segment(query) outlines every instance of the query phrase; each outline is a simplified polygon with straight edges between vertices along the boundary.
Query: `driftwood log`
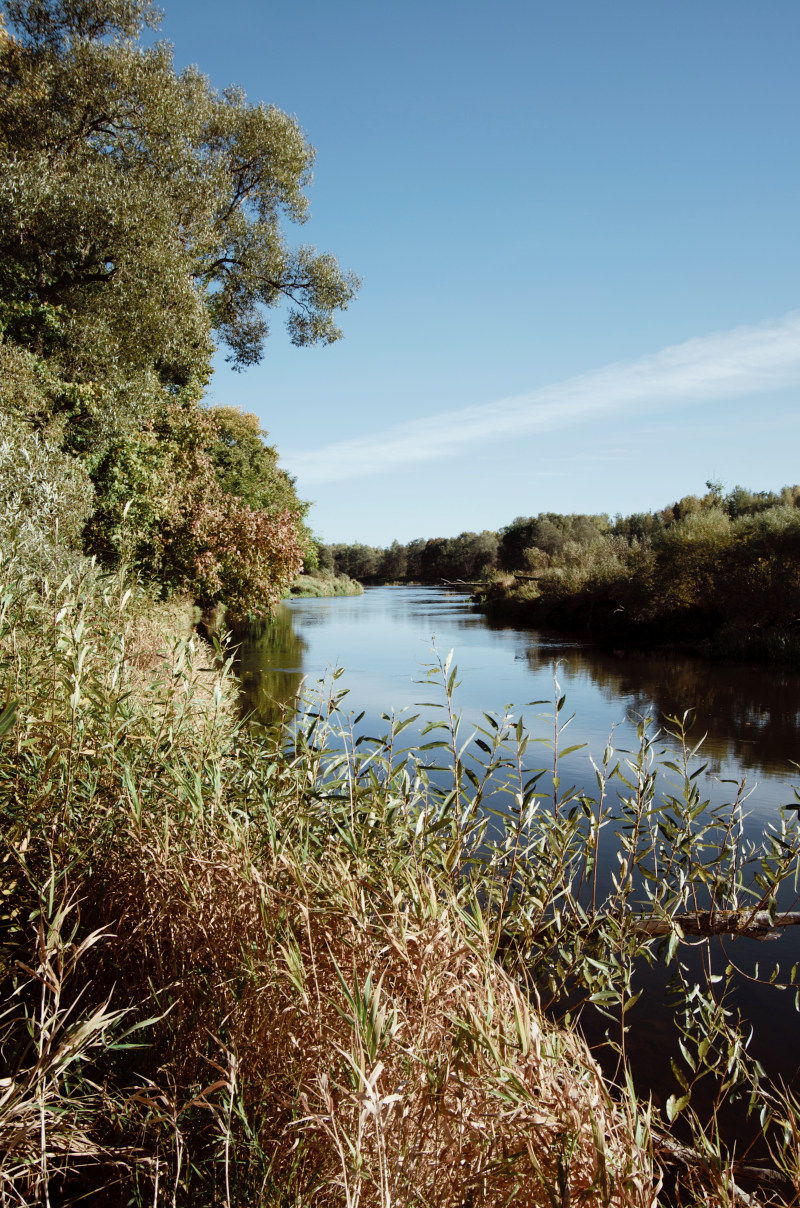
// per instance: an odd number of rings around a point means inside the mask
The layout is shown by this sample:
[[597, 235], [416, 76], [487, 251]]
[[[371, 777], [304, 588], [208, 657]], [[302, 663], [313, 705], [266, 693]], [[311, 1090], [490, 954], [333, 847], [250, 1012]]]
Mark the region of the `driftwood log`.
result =
[[636, 932], [656, 937], [670, 935], [678, 926], [683, 934], [702, 937], [723, 934], [739, 935], [759, 939], [776, 938], [784, 928], [800, 924], [800, 912], [787, 912], [771, 917], [767, 910], [746, 909], [691, 912], [686, 912], [667, 917], [633, 918], [630, 923]]
[[[636, 934], [655, 938], [668, 936], [677, 932], [682, 936], [708, 937], [725, 934], [762, 940], [778, 938], [782, 929], [800, 924], [800, 911], [785, 912], [771, 917], [769, 911], [756, 909], [683, 912], [672, 915], [648, 916], [613, 916], [613, 921]], [[601, 915], [587, 918], [583, 930], [589, 935], [612, 917]], [[504, 927], [501, 932], [503, 943], [512, 943], [521, 936]], [[545, 920], [536, 930], [535, 934], [544, 935], [553, 925], [552, 920]]]
[[[696, 1170], [703, 1174], [710, 1175], [707, 1159], [695, 1150], [681, 1144], [667, 1134], [657, 1129], [652, 1129], [652, 1135], [656, 1156], [664, 1163], [675, 1165], [687, 1170]], [[773, 1204], [775, 1193], [783, 1197], [792, 1190], [791, 1182], [779, 1171], [758, 1165], [735, 1161], [732, 1165], [732, 1174], [755, 1183], [769, 1194], [769, 1199]], [[755, 1195], [746, 1191], [732, 1180], [729, 1187], [734, 1203], [745, 1208], [761, 1208], [764, 1202]]]

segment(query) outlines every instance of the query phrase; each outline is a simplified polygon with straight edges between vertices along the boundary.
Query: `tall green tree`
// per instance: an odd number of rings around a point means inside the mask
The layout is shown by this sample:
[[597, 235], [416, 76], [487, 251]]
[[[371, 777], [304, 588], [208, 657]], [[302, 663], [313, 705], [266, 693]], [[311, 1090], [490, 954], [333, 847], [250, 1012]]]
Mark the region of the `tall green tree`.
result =
[[[222, 584], [219, 542], [235, 542], [235, 515], [251, 533], [270, 523], [288, 548], [285, 568], [272, 553], [261, 561], [280, 582], [293, 574], [307, 539], [303, 508], [269, 447], [233, 414], [220, 413], [209, 426], [199, 413], [216, 346], [222, 344], [237, 369], [255, 364], [262, 356], [270, 311], [283, 305], [291, 341], [298, 346], [330, 343], [341, 336], [336, 317], [353, 298], [358, 282], [327, 253], [287, 242], [284, 227], [305, 222], [314, 152], [296, 121], [272, 106], [249, 104], [239, 88], [218, 93], [195, 67], [177, 72], [169, 45], [143, 46], [139, 37], [159, 20], [150, 0], [0, 0], [7, 27], [0, 26], [0, 406], [53, 438], [88, 467], [96, 487], [97, 511], [89, 530], [93, 550], [111, 559], [139, 516], [143, 528], [132, 537], [139, 554], [158, 548], [157, 571], [192, 585], [179, 565], [212, 566], [205, 585]], [[203, 506], [194, 479], [198, 456], [202, 460]], [[164, 522], [163, 489], [169, 483], [170, 524]], [[180, 533], [192, 556], [170, 547]]]
[[332, 342], [341, 335], [334, 316], [352, 299], [357, 282], [329, 255], [307, 246], [288, 247], [281, 224], [306, 220], [313, 153], [296, 121], [272, 106], [248, 104], [239, 88], [218, 93], [197, 69], [175, 70], [170, 46], [142, 47], [137, 40], [144, 27], [158, 24], [151, 0], [6, 0], [3, 6], [12, 34], [0, 49], [0, 259], [3, 328], [18, 344], [57, 354], [69, 374], [82, 377], [117, 367], [151, 370], [171, 388], [207, 379], [214, 339], [227, 345], [232, 362], [241, 368], [259, 361], [269, 326], [264, 311], [286, 301], [291, 339], [298, 345]]

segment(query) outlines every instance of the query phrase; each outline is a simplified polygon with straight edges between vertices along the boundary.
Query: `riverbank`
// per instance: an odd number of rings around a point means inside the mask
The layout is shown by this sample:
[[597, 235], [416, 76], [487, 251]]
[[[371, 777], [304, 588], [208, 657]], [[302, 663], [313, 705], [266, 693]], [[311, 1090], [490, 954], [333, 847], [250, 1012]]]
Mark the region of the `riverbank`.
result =
[[628, 608], [621, 601], [623, 592], [598, 592], [594, 584], [566, 590], [557, 582], [529, 581], [498, 575], [473, 592], [473, 599], [493, 622], [535, 628], [544, 628], [589, 640], [602, 647], [633, 652], [689, 654], [714, 660], [800, 667], [800, 628], [796, 625], [761, 623], [747, 626], [731, 624], [715, 607], [663, 610], [656, 618], [636, 606]]
[[326, 737], [337, 718], [335, 695], [293, 734], [270, 739], [241, 725], [231, 676], [183, 622], [120, 576], [110, 579], [79, 558], [53, 577], [11, 559], [4, 566], [0, 645], [7, 704], [0, 719], [3, 939], [3, 1089], [0, 1101], [0, 1185], [10, 1202], [174, 1203], [188, 1205], [462, 1205], [470, 1195], [483, 1205], [549, 1205], [553, 1188], [587, 1204], [652, 1205], [655, 1184], [647, 1117], [623, 1091], [613, 1098], [576, 1035], [547, 1023], [495, 959], [496, 937], [463, 881], [441, 822], [425, 818], [418, 790], [382, 747], [346, 754]]
[[306, 574], [300, 574], [291, 586], [289, 594], [291, 598], [317, 598], [361, 595], [364, 589], [361, 583], [345, 574], [314, 575]]

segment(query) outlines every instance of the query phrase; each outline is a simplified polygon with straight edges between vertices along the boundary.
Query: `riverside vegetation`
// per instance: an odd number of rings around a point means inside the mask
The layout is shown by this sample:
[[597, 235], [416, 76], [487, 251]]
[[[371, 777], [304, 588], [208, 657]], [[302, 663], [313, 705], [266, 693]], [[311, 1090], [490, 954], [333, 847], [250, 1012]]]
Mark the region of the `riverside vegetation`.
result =
[[253, 733], [236, 718], [231, 680], [194, 636], [163, 637], [164, 611], [123, 579], [41, 544], [32, 560], [15, 551], [4, 558], [0, 642], [9, 694], [0, 757], [3, 820], [2, 911], [4, 1004], [0, 1032], [5, 1070], [0, 1095], [0, 1193], [5, 1203], [280, 1204], [502, 1204], [545, 1204], [568, 1188], [589, 1203], [652, 1203], [654, 1178], [648, 1146], [648, 1116], [628, 1096], [615, 1100], [577, 1037], [546, 1023], [495, 957], [495, 912], [481, 913], [466, 869], [471, 829], [405, 760], [393, 736], [342, 755], [325, 748], [338, 711], [335, 696], [278, 739]]
[[[216, 338], [241, 367], [258, 360], [266, 333], [265, 310], [287, 297], [292, 341], [329, 343], [357, 284], [329, 255], [286, 245], [280, 222], [303, 220], [313, 154], [294, 120], [231, 89], [219, 96], [196, 70], [175, 73], [169, 48], [136, 40], [158, 20], [147, 0], [7, 0], [0, 38], [0, 843], [0, 1203], [62, 1205], [448, 1206], [796, 1202], [800, 1193], [800, 1107], [791, 1089], [772, 1084], [748, 1054], [748, 1032], [731, 999], [737, 970], [715, 963], [712, 934], [764, 935], [791, 923], [799, 840], [796, 814], [782, 814], [757, 846], [744, 838], [742, 789], [712, 812], [703, 797], [703, 767], [677, 718], [683, 758], [665, 762], [645, 721], [634, 753], [604, 752], [593, 799], [561, 785], [566, 703], [557, 691], [541, 733], [527, 734], [512, 708], [467, 734], [457, 711], [457, 671], [448, 658], [431, 667], [427, 688], [438, 714], [414, 749], [402, 744], [414, 717], [386, 715], [380, 735], [364, 735], [334, 679], [326, 693], [272, 731], [241, 719], [228, 650], [203, 644], [191, 627], [195, 612], [227, 605], [232, 622], [270, 609], [313, 555], [303, 506], [253, 416], [203, 403]], [[668, 964], [680, 1052], [664, 1119], [636, 1096], [624, 1057], [641, 960]], [[612, 1087], [573, 1027], [582, 1004], [605, 1010], [621, 1073]], [[740, 1155], [724, 1135], [725, 1108], [736, 1100], [759, 1122], [763, 1152]], [[797, 971], [774, 966], [758, 975], [793, 995]], [[700, 977], [689, 960], [693, 943], [704, 947]]]
[[218, 341], [238, 368], [258, 362], [268, 331], [268, 310], [285, 302], [293, 344], [329, 343], [340, 336], [335, 317], [353, 298], [358, 282], [327, 253], [288, 245], [281, 224], [304, 222], [314, 153], [296, 122], [272, 106], [250, 105], [239, 88], [217, 93], [195, 67], [176, 73], [168, 45], [141, 46], [138, 35], [159, 22], [150, 0], [9, 0], [0, 7], [0, 407], [5, 433], [27, 447], [35, 434], [57, 451], [80, 499], [81, 544], [107, 568], [130, 562], [164, 591], [187, 591], [210, 614], [223, 600], [231, 620], [270, 610], [295, 579], [310, 548], [306, 509], [253, 416], [203, 401]]
[[338, 575], [322, 572], [306, 573], [307, 562], [303, 571], [292, 584], [290, 594], [294, 597], [327, 597], [359, 595], [363, 593], [363, 586], [355, 580], [344, 574]]
[[738, 486], [726, 494], [719, 483], [708, 483], [704, 496], [687, 496], [661, 511], [621, 517], [548, 514], [518, 518], [498, 533], [487, 531], [393, 545], [383, 550], [361, 545], [323, 547], [319, 556], [334, 568], [366, 581], [469, 581], [489, 614], [499, 619], [590, 633], [594, 639], [644, 646], [679, 646], [720, 657], [786, 662], [800, 662], [800, 488], [793, 486], [777, 492], [752, 492]]
[[[458, 674], [449, 657], [431, 666], [424, 691], [435, 714], [420, 745], [403, 746], [413, 716], [385, 716], [381, 734], [365, 735], [333, 679], [327, 691], [276, 732], [239, 720], [229, 660], [190, 634], [187, 602], [160, 603], [119, 570], [110, 574], [59, 541], [72, 499], [41, 478], [36, 510], [10, 508], [1, 533], [0, 645], [6, 701], [0, 722], [1, 861], [0, 1195], [5, 1203], [349, 1205], [606, 1205], [795, 1203], [800, 1195], [800, 1103], [747, 1056], [749, 1029], [734, 1009], [735, 968], [715, 960], [712, 933], [767, 935], [791, 923], [800, 848], [797, 814], [783, 812], [757, 845], [744, 839], [744, 789], [733, 784], [727, 805], [708, 810], [701, 759], [676, 718], [682, 756], [668, 761], [646, 721], [633, 753], [603, 752], [593, 799], [559, 780], [569, 718], [558, 690], [540, 731], [529, 735], [511, 708], [466, 731], [457, 709]], [[668, 965], [679, 1054], [664, 1118], [636, 1097], [625, 1063], [626, 1027], [637, 1011], [637, 972], [643, 959]], [[620, 1060], [619, 1084], [612, 1088], [571, 1026], [583, 1003], [604, 1010]], [[767, 1150], [751, 1156], [726, 1144], [725, 1110], [735, 1100], [754, 1115]], [[796, 993], [796, 971], [773, 965], [756, 974], [786, 995]], [[9, 498], [15, 447], [0, 449], [0, 477]], [[699, 977], [691, 958], [698, 942], [705, 952]]]

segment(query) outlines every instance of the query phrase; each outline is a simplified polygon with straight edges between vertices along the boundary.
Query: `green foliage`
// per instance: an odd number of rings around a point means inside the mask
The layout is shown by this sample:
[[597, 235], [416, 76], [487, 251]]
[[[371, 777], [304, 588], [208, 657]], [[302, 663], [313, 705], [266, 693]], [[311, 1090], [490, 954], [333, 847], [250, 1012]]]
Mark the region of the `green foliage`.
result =
[[380, 569], [382, 577], [390, 581], [401, 581], [406, 578], [408, 571], [408, 558], [406, 550], [399, 542], [395, 541], [384, 552], [381, 561]]
[[[128, 556], [145, 576], [193, 592], [204, 605], [227, 595], [232, 615], [269, 610], [295, 577], [309, 540], [303, 505], [254, 418], [229, 407], [215, 408], [212, 420], [200, 405], [217, 339], [226, 344], [239, 369], [259, 361], [268, 330], [265, 312], [285, 303], [291, 340], [298, 345], [329, 343], [341, 335], [334, 319], [355, 294], [356, 278], [341, 272], [332, 256], [286, 243], [282, 225], [305, 221], [313, 153], [296, 121], [273, 107], [249, 104], [239, 88], [217, 93], [195, 67], [177, 73], [167, 44], [144, 47], [137, 41], [144, 28], [159, 25], [151, 0], [9, 0], [3, 7], [11, 33], [0, 36], [0, 411], [34, 426], [88, 469], [98, 504], [86, 527], [87, 548], [111, 566]], [[72, 528], [88, 518], [78, 509]]]
[[94, 492], [86, 470], [80, 463], [61, 451], [24, 423], [0, 412], [0, 539], [6, 547], [27, 548], [35, 559], [40, 557], [43, 545], [64, 546], [69, 550], [80, 549], [83, 526], [92, 508]]
[[499, 549], [500, 564], [505, 570], [521, 569], [526, 563], [526, 551], [535, 548], [550, 556], [560, 554], [569, 542], [585, 547], [597, 541], [610, 528], [607, 516], [566, 515], [540, 513], [537, 517], [518, 518], [502, 531]]
[[255, 509], [301, 509], [304, 515], [309, 505], [298, 503], [293, 480], [278, 464], [278, 455], [275, 448], [264, 443], [267, 433], [262, 431], [258, 417], [244, 412], [235, 407], [215, 406], [208, 410], [217, 436], [208, 450], [221, 488]]
[[[224, 602], [231, 620], [271, 612], [300, 570], [307, 539], [303, 518], [305, 507], [296, 499], [290, 479], [276, 467], [274, 453], [262, 444], [256, 432], [252, 433], [267, 473], [262, 487], [254, 482], [249, 497], [261, 502], [261, 507], [227, 489], [220, 480], [227, 470], [214, 459], [220, 448], [237, 453], [236, 443], [219, 435], [230, 432], [230, 426], [219, 428], [216, 409], [202, 410], [189, 400], [167, 405], [157, 422], [149, 425], [138, 439], [125, 439], [113, 444], [95, 472], [101, 500], [87, 527], [87, 544], [106, 564], [116, 565], [127, 559], [167, 590], [189, 590], [204, 609]], [[252, 450], [245, 462], [249, 468], [253, 462]], [[248, 485], [240, 474], [241, 485], [244, 491]]]
[[686, 642], [716, 653], [784, 660], [797, 657], [800, 614], [800, 580], [797, 574], [800, 522], [799, 489], [754, 493], [737, 486], [727, 496], [715, 482], [704, 497], [686, 496], [660, 512], [620, 517], [605, 532], [598, 518], [552, 517], [516, 521], [504, 531], [500, 552], [515, 576], [488, 584], [487, 607], [501, 614], [510, 610], [528, 621], [588, 630], [596, 635], [648, 643]]
[[323, 548], [337, 573], [343, 573], [360, 580], [391, 582], [439, 582], [442, 578], [472, 580], [489, 573], [497, 563], [498, 537], [493, 531], [485, 530], [481, 533], [465, 532], [454, 538], [435, 538], [413, 541], [404, 546], [396, 541], [385, 549], [357, 544], [339, 544]]
[[344, 574], [359, 581], [371, 580], [378, 576], [382, 553], [379, 548], [357, 543], [349, 545], [340, 543], [326, 548], [325, 558], [330, 558], [335, 574]]
[[[511, 707], [467, 726], [458, 709], [458, 672], [451, 655], [430, 667], [422, 694], [434, 701], [422, 745], [403, 746], [414, 717], [384, 715], [377, 734], [365, 735], [335, 682], [274, 738], [236, 723], [226, 676], [209, 672], [209, 653], [192, 638], [164, 639], [149, 602], [121, 577], [102, 576], [86, 561], [60, 579], [43, 579], [14, 555], [4, 557], [0, 590], [0, 684], [18, 710], [0, 721], [0, 866], [3, 1095], [0, 1099], [0, 1188], [10, 1203], [86, 1201], [194, 1204], [340, 1204], [421, 1203], [461, 1208], [477, 1186], [485, 1207], [551, 1208], [556, 1203], [652, 1208], [662, 1183], [656, 1155], [670, 1155], [672, 1122], [682, 1122], [682, 1171], [673, 1202], [742, 1203], [736, 1153], [725, 1143], [724, 1122], [731, 1105], [754, 1113], [772, 1152], [763, 1201], [789, 1203], [798, 1180], [798, 1104], [748, 1055], [749, 1027], [736, 1013], [736, 973], [713, 960], [712, 933], [767, 934], [782, 928], [781, 886], [792, 900], [800, 847], [797, 812], [786, 810], [756, 841], [745, 838], [745, 787], [731, 784], [727, 802], [710, 808], [703, 757], [681, 718], [671, 719], [671, 754], [645, 719], [631, 752], [606, 747], [597, 762], [596, 793], [577, 793], [562, 774], [571, 718], [556, 680], [552, 707], [526, 721]], [[663, 1110], [636, 1101], [625, 1045], [643, 1007], [640, 974], [648, 962], [661, 962], [672, 975], [675, 1087]], [[578, 1038], [546, 1021], [537, 1002], [555, 1014], [602, 1011], [623, 1072], [612, 1096]], [[765, 953], [759, 978], [794, 993], [798, 976]], [[711, 1111], [698, 1110], [706, 1086]]]
[[303, 572], [293, 583], [291, 589], [291, 597], [313, 597], [318, 598], [340, 596], [353, 596], [363, 594], [363, 588], [361, 584], [345, 575], [310, 575]]
[[281, 220], [304, 221], [313, 154], [296, 122], [273, 107], [249, 105], [238, 88], [218, 94], [195, 68], [176, 74], [168, 45], [143, 48], [135, 41], [145, 24], [156, 25], [155, 9], [145, 0], [129, 4], [98, 0], [76, 6], [63, 0], [12, 0], [5, 6], [13, 35], [0, 48], [0, 232], [1, 328], [17, 343], [57, 357], [67, 373], [82, 380], [107, 379], [120, 364], [127, 375], [150, 371], [170, 387], [204, 382], [209, 374], [212, 330], [227, 343], [237, 366], [258, 361], [268, 329], [262, 310], [289, 301], [289, 328], [295, 344], [329, 342], [340, 335], [333, 316], [352, 299], [356, 280], [341, 273], [332, 257], [304, 246], [291, 251], [282, 237]]

